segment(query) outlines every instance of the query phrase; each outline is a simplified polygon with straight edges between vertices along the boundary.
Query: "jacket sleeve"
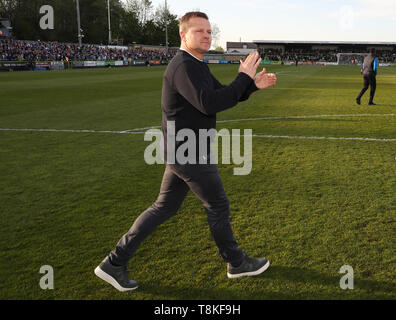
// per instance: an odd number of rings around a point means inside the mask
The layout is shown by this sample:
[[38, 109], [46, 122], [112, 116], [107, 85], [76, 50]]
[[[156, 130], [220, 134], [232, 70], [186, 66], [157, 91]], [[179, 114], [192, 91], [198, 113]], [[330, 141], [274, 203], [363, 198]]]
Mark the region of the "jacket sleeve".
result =
[[374, 73], [377, 74], [378, 66], [379, 62], [378, 58], [375, 58], [373, 66]]
[[253, 80], [250, 86], [249, 86], [242, 97], [241, 97], [239, 101], [244, 101], [248, 99], [252, 93], [258, 90], [259, 90], [256, 86], [254, 81]]
[[[256, 86], [253, 80], [239, 100], [240, 102], [248, 99], [252, 93], [258, 90], [259, 90]], [[216, 89], [221, 88], [226, 86], [222, 85], [212, 74], [212, 77], [216, 87]]]
[[[174, 88], [192, 105], [201, 112], [207, 115], [213, 115], [221, 111], [231, 108], [237, 104], [251, 85], [253, 81], [246, 73], [239, 73], [234, 81], [229, 86], [223, 86], [217, 81], [214, 87], [211, 85], [209, 80], [198, 65], [192, 61], [186, 61], [178, 66], [174, 74], [172, 83]], [[221, 87], [217, 87], [219, 83]]]

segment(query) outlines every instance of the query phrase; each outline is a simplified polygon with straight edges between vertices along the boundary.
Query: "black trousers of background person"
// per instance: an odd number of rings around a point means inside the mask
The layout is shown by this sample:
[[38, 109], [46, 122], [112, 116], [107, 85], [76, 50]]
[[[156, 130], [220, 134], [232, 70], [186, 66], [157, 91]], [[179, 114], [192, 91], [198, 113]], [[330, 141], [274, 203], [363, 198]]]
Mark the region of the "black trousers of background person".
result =
[[376, 89], [376, 77], [374, 73], [369, 73], [371, 74], [364, 75], [363, 79], [364, 81], [364, 86], [357, 98], [358, 99], [360, 100], [363, 95], [368, 89], [369, 85], [370, 87], [370, 98], [369, 103], [372, 103], [373, 101]]
[[[156, 201], [136, 219], [129, 231], [120, 239], [114, 250], [110, 252], [109, 256], [112, 262], [119, 265], [127, 265], [129, 261], [136, 251], [143, 240], [149, 235], [162, 223], [176, 214], [188, 192], [190, 189], [202, 202], [206, 212], [210, 230], [217, 246], [220, 254], [224, 261], [238, 265], [243, 261], [245, 255], [239, 247], [234, 237], [229, 218], [230, 212], [228, 199], [225, 193], [221, 179], [218, 172], [217, 165], [213, 164], [166, 164], [166, 166], [161, 185], [160, 192]], [[169, 235], [170, 239], [174, 236]]]

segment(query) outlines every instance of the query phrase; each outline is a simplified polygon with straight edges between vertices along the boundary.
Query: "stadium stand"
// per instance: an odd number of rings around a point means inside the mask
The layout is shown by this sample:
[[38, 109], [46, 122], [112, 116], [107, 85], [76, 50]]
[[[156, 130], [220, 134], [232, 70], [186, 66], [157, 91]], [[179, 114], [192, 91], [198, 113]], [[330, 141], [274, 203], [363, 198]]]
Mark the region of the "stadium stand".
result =
[[11, 61], [65, 61], [67, 59], [71, 61], [105, 60], [152, 59], [171, 59], [177, 50], [169, 50], [167, 54], [165, 49], [128, 48], [126, 49], [111, 48], [104, 46], [89, 44], [83, 44], [81, 48], [77, 44], [73, 43], [44, 42], [36, 41], [28, 41], [8, 39], [0, 39], [0, 59]]
[[[380, 63], [396, 63], [396, 43], [380, 42], [329, 42], [307, 41], [254, 41], [260, 53], [263, 58], [267, 57], [270, 61], [292, 61], [297, 59], [302, 62], [327, 62], [334, 63], [338, 62], [338, 55], [342, 53], [367, 53], [370, 48], [375, 48]], [[351, 55], [349, 59], [360, 62], [361, 56], [358, 55], [354, 56]]]
[[[170, 48], [166, 52], [165, 47], [135, 44], [128, 47], [114, 46], [107, 46], [92, 44], [84, 44], [80, 47], [75, 43], [67, 43], [51, 42], [16, 40], [9, 37], [5, 38], [0, 38], [0, 70], [22, 70], [59, 69], [73, 67], [94, 67], [137, 65], [155, 65], [166, 64], [175, 54], [178, 48]], [[308, 42], [266, 41], [258, 41], [254, 43], [239, 43], [227, 42], [227, 53], [218, 52], [205, 55], [204, 60], [208, 63], [237, 63], [251, 51], [258, 50], [266, 63], [289, 63], [297, 60], [302, 63], [355, 64], [361, 64], [363, 57], [362, 53], [367, 52], [370, 47], [374, 47], [380, 63], [396, 64], [396, 43], [346, 43], [324, 42]], [[102, 63], [104, 61], [117, 61], [117, 64]]]

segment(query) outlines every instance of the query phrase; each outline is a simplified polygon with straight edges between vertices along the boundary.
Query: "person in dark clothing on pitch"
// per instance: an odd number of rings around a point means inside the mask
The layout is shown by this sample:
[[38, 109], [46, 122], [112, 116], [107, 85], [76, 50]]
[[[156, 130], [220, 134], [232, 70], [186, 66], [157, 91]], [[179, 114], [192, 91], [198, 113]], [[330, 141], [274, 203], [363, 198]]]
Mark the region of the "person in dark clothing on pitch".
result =
[[376, 105], [373, 101], [376, 89], [376, 78], [378, 67], [378, 59], [375, 55], [375, 50], [370, 48], [369, 54], [364, 59], [363, 65], [361, 71], [363, 74], [364, 86], [356, 99], [357, 104], [360, 105], [361, 103], [361, 98], [367, 90], [370, 85], [370, 94], [369, 105]]
[[[190, 189], [202, 202], [206, 212], [210, 230], [222, 258], [227, 264], [227, 277], [232, 278], [257, 275], [268, 269], [269, 261], [265, 258], [250, 258], [239, 247], [234, 237], [229, 218], [230, 212], [228, 199], [224, 190], [217, 166], [211, 163], [182, 163], [169, 160], [183, 141], [176, 141], [173, 151], [167, 144], [168, 134], [172, 131], [174, 137], [180, 129], [191, 129], [196, 135], [200, 129], [211, 129], [216, 127], [216, 113], [235, 106], [239, 101], [247, 100], [254, 91], [276, 85], [276, 74], [268, 74], [265, 69], [256, 74], [257, 69], [261, 61], [258, 52], [251, 53], [245, 61], [241, 61], [237, 77], [230, 85], [224, 86], [212, 75], [207, 65], [203, 61], [203, 55], [211, 48], [211, 28], [207, 15], [200, 12], [189, 12], [180, 19], [181, 48], [169, 64], [164, 74], [162, 94], [162, 111], [163, 117], [162, 126], [165, 150], [165, 170], [159, 195], [155, 203], [140, 215], [129, 230], [120, 240], [116, 246], [95, 270], [97, 276], [121, 291], [137, 289], [137, 281], [128, 279], [127, 265], [143, 240], [155, 230], [157, 226], [174, 216]], [[211, 159], [210, 148], [205, 155], [198, 153], [198, 160]], [[170, 131], [168, 122], [174, 123], [174, 128]]]

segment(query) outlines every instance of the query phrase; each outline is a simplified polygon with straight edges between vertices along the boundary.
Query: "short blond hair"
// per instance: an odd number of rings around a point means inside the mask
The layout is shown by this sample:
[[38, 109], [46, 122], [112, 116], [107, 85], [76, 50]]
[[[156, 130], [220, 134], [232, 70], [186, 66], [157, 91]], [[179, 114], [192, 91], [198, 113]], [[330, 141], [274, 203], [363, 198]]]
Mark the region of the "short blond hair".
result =
[[207, 20], [209, 20], [208, 16], [204, 13], [199, 11], [193, 11], [191, 12], [187, 12], [184, 16], [179, 19], [179, 30], [181, 31], [185, 31], [185, 33], [188, 29], [188, 23], [191, 18], [200, 17], [198, 18], [203, 18]]

